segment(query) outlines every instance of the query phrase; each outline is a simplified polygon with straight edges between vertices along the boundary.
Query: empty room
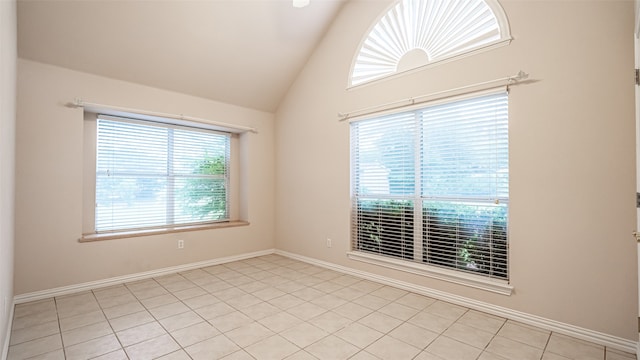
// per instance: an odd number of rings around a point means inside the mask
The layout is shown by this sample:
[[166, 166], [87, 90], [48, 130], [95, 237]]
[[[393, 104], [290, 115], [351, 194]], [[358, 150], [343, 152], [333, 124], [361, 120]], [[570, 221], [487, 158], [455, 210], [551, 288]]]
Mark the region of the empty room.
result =
[[600, 360], [636, 360], [639, 346], [638, 247], [638, 82], [638, 4], [629, 0], [0, 0], [0, 346], [3, 360], [237, 359]]

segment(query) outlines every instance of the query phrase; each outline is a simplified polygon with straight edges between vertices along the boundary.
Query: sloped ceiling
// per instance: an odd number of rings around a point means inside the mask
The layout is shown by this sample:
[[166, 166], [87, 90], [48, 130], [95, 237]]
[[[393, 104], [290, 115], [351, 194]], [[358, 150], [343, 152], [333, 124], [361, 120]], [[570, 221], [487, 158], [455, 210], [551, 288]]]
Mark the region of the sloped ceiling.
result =
[[269, 112], [275, 111], [280, 101], [333, 20], [345, 0], [312, 0], [306, 8], [293, 8], [291, 0], [159, 0], [155, 1], [143, 0], [18, 0], [18, 53], [19, 57], [113, 78], [151, 86]]

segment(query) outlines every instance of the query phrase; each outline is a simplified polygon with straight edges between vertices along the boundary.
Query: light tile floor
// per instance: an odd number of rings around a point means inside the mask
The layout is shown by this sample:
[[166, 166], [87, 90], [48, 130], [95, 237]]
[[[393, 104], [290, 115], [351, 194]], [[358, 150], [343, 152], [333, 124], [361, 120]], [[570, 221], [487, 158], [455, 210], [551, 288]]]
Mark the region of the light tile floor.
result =
[[494, 360], [561, 360], [574, 359], [613, 360], [636, 359], [635, 355], [622, 352], [373, 282], [276, 255], [269, 255], [106, 288], [16, 305], [8, 360], [29, 359], [69, 359], [130, 360], [149, 359], [182, 360], [187, 359], [310, 359], [333, 360], [343, 359]]

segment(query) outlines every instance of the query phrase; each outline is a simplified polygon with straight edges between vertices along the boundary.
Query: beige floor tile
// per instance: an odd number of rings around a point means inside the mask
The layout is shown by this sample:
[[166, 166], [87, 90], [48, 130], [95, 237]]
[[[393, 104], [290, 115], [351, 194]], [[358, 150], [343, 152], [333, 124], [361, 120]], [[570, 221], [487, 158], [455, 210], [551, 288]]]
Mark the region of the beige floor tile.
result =
[[430, 353], [426, 351], [423, 351], [414, 358], [414, 360], [444, 360], [444, 359], [436, 355]]
[[201, 307], [193, 310], [198, 314], [205, 319], [208, 320], [236, 311], [233, 307], [230, 306], [223, 302], [220, 302]]
[[428, 306], [434, 303], [436, 300], [428, 297], [412, 293], [408, 293], [394, 302], [419, 310], [423, 310]]
[[237, 309], [241, 309], [255, 305], [264, 302], [257, 297], [250, 294], [246, 294], [238, 297], [226, 300], [227, 304]]
[[142, 301], [143, 300], [164, 295], [169, 294], [168, 290], [157, 284], [154, 286], [148, 287], [137, 290], [131, 289], [131, 290], [135, 297]]
[[179, 350], [157, 358], [159, 360], [192, 360], [189, 356], [183, 349]]
[[226, 281], [236, 287], [240, 287], [242, 285], [250, 283], [255, 281], [255, 279], [251, 277], [243, 275], [241, 276], [235, 277], [231, 279], [230, 279]]
[[141, 360], [154, 359], [159, 357], [176, 351], [180, 349], [180, 346], [167, 334], [124, 348], [130, 360]]
[[51, 311], [56, 312], [55, 301], [51, 298], [47, 299], [18, 304], [15, 305], [14, 312], [14, 317], [17, 318], [42, 312], [46, 312]]
[[326, 294], [331, 293], [338, 290], [343, 288], [344, 286], [328, 281], [325, 281], [312, 286], [313, 288], [322, 292]]
[[335, 336], [330, 335], [307, 347], [305, 350], [312, 355], [321, 360], [330, 360], [347, 359], [361, 350], [353, 345]]
[[604, 357], [604, 347], [566, 336], [554, 333], [552, 333], [545, 351], [570, 358], [578, 358], [582, 360], [602, 360]]
[[350, 360], [379, 360], [379, 358], [363, 350], [361, 350], [353, 356], [348, 359]]
[[110, 308], [115, 306], [122, 305], [130, 303], [138, 303], [138, 299], [134, 295], [129, 292], [119, 295], [101, 298], [97, 300], [99, 304], [102, 309]]
[[88, 359], [113, 352], [122, 348], [114, 333], [106, 336], [71, 346], [65, 348], [66, 358], [68, 360], [83, 360]]
[[146, 324], [127, 329], [116, 333], [116, 334], [122, 345], [125, 347], [145, 341], [166, 334], [166, 332], [159, 323], [155, 322], [151, 322]]
[[84, 342], [90, 340], [102, 337], [113, 333], [112, 329], [110, 325], [107, 321], [103, 321], [98, 323], [77, 328], [72, 330], [62, 332], [62, 337], [64, 346], [67, 347]]
[[101, 310], [101, 309], [97, 301], [93, 295], [93, 293], [89, 293], [75, 297], [65, 298], [60, 300], [56, 300], [58, 317], [60, 319], [74, 316], [88, 313]]
[[316, 360], [318, 359], [307, 352], [303, 350], [301, 350], [285, 358], [285, 360]]
[[235, 311], [210, 320], [209, 321], [210, 323], [223, 333], [240, 327], [244, 325], [248, 324], [254, 321], [254, 320], [239, 311]]
[[173, 295], [179, 299], [183, 301], [192, 298], [209, 294], [206, 291], [199, 287], [192, 287], [183, 290], [172, 292]]
[[106, 320], [103, 311], [100, 310], [80, 315], [72, 317], [61, 319], [59, 320], [61, 330], [64, 331], [74, 330], [73, 329], [89, 325], [101, 322]]
[[269, 360], [282, 359], [299, 351], [300, 349], [289, 341], [278, 335], [274, 335], [249, 346], [244, 350], [258, 360]]
[[254, 360], [254, 358], [245, 351], [244, 350], [240, 350], [226, 356], [221, 359], [224, 360]]
[[272, 299], [267, 302], [273, 305], [282, 310], [286, 310], [304, 303], [304, 300], [289, 294], [285, 294], [285, 295]]
[[242, 309], [241, 311], [248, 316], [254, 320], [259, 320], [264, 318], [275, 314], [280, 312], [281, 310], [274, 306], [265, 302], [264, 302]]
[[542, 360], [573, 360], [566, 357], [555, 354], [549, 352], [545, 352], [543, 355]]
[[146, 298], [140, 300], [140, 302], [145, 308], [150, 309], [169, 304], [175, 303], [179, 301], [176, 297], [169, 293], [165, 293], [160, 295]]
[[118, 332], [126, 329], [131, 328], [151, 322], [155, 321], [151, 314], [146, 311], [139, 312], [108, 320], [112, 327], [114, 331]]
[[270, 330], [276, 333], [282, 332], [300, 323], [301, 320], [285, 312], [280, 312], [273, 315], [264, 318], [259, 320], [260, 323]]
[[439, 334], [425, 329], [409, 323], [404, 323], [399, 326], [390, 332], [389, 335], [397, 339], [412, 345], [417, 348], [421, 349], [425, 348], [439, 336]]
[[479, 360], [511, 360], [495, 354], [494, 354], [485, 351], [485, 352], [482, 353], [478, 359]]
[[355, 283], [354, 284], [349, 287], [351, 287], [355, 289], [360, 290], [366, 293], [371, 293], [371, 292], [381, 288], [385, 286], [382, 284], [367, 280], [362, 280], [362, 281]]
[[494, 337], [493, 333], [485, 331], [456, 322], [449, 327], [443, 334], [448, 337], [453, 339], [475, 347], [477, 348], [484, 349]]
[[326, 309], [317, 305], [307, 302], [306, 302], [299, 305], [291, 308], [287, 310], [287, 312], [305, 321], [320, 315], [326, 312]]
[[276, 285], [275, 288], [282, 291], [286, 293], [292, 293], [303, 289], [307, 287], [306, 286], [296, 281], [292, 281], [282, 284]]
[[498, 333], [498, 335], [516, 341], [542, 349], [546, 348], [551, 332], [540, 329], [536, 329], [526, 325], [511, 321], [507, 321]]
[[29, 360], [65, 360], [65, 356], [64, 351], [63, 349], [59, 349], [54, 351], [39, 355], [29, 358]]
[[407, 291], [396, 288], [389, 286], [385, 286], [371, 292], [370, 294], [390, 301], [394, 301], [404, 296], [409, 293]]
[[171, 332], [171, 336], [184, 348], [194, 344], [214, 337], [220, 334], [220, 332], [210, 324], [206, 322], [202, 322], [197, 324]]
[[127, 356], [124, 350], [123, 349], [119, 349], [119, 350], [114, 351], [97, 357], [92, 359], [93, 360], [128, 360]]
[[334, 335], [356, 346], [361, 349], [365, 348], [383, 336], [385, 335], [380, 332], [368, 327], [358, 323], [353, 323], [348, 325], [344, 328], [336, 332]]
[[331, 310], [353, 321], [356, 321], [370, 314], [374, 311], [364, 306], [350, 302]]
[[395, 328], [400, 325], [402, 321], [385, 314], [379, 312], [375, 312], [359, 320], [358, 322], [369, 327], [386, 334], [387, 333]]
[[292, 293], [291, 294], [299, 298], [304, 300], [309, 301], [313, 300], [325, 294], [323, 292], [318, 290], [311, 287], [305, 287]]
[[45, 354], [62, 348], [62, 343], [60, 334], [55, 334], [10, 346], [8, 351], [7, 360], [18, 360], [25, 359], [39, 355]]
[[427, 352], [435, 355], [445, 360], [474, 360], [478, 358], [482, 350], [449, 338], [444, 336], [440, 336], [429, 345], [425, 350]]
[[284, 295], [287, 293], [272, 287], [267, 287], [267, 288], [254, 292], [253, 291], [253, 295], [260, 299], [264, 301], [267, 301]]
[[191, 289], [195, 287], [197, 287], [197, 285], [190, 281], [185, 279], [181, 281], [170, 283], [162, 286], [167, 290], [172, 293], [183, 291], [187, 289]]
[[492, 315], [480, 312], [473, 310], [469, 310], [463, 315], [458, 319], [457, 323], [472, 327], [495, 334], [499, 331], [504, 324], [506, 319]]
[[58, 334], [60, 330], [58, 321], [51, 321], [43, 324], [37, 325], [30, 327], [14, 330], [12, 331], [9, 345], [14, 345], [33, 340], [51, 335]]
[[184, 349], [193, 360], [204, 360], [219, 359], [233, 353], [241, 349], [236, 344], [223, 335], [218, 335], [218, 336], [190, 346]]
[[387, 315], [391, 316], [400, 320], [405, 321], [417, 314], [419, 311], [413, 308], [400, 304], [396, 302], [393, 302], [379, 309], [378, 311]]
[[14, 317], [12, 324], [12, 329], [17, 330], [35, 326], [54, 321], [58, 321], [57, 313], [54, 308], [53, 310], [45, 310], [33, 313], [28, 314], [20, 317]]
[[351, 301], [355, 304], [363, 306], [372, 310], [377, 310], [390, 303], [392, 301], [385, 299], [369, 294], [368, 294]]
[[214, 295], [221, 292], [221, 291], [233, 288], [233, 285], [221, 280], [217, 280], [219, 281], [210, 282], [206, 284], [200, 285], [200, 287], [209, 293]]
[[445, 318], [429, 313], [423, 311], [417, 314], [413, 317], [407, 321], [412, 324], [440, 334], [446, 330], [450, 326], [455, 322], [455, 319], [449, 319]]
[[149, 309], [148, 311], [158, 320], [175, 315], [190, 311], [192, 310], [181, 302], [172, 303]]
[[155, 277], [152, 279], [156, 281], [156, 282], [163, 286], [174, 283], [177, 283], [185, 281], [187, 279], [178, 273], [173, 273], [175, 274], [171, 274]]
[[247, 292], [252, 294], [256, 292], [264, 289], [269, 288], [269, 285], [258, 280], [256, 280], [252, 278], [252, 281], [248, 283], [239, 285], [237, 287], [243, 291]]
[[107, 318], [107, 319], [111, 319], [131, 314], [145, 310], [144, 306], [136, 300], [137, 301], [116, 306], [108, 308], [102, 310]]
[[247, 293], [235, 287], [230, 287], [228, 288], [223, 290], [212, 292], [211, 293], [211, 294], [224, 301], [238, 297], [244, 295], [248, 294]]
[[170, 332], [184, 328], [193, 325], [197, 324], [205, 320], [196, 313], [192, 311], [187, 312], [172, 316], [159, 320], [159, 322], [166, 330]]
[[424, 309], [423, 311], [429, 313], [445, 318], [450, 319], [456, 320], [460, 318], [468, 309], [457, 305], [451, 304], [441, 301], [437, 301], [432, 304]]
[[197, 309], [206, 306], [221, 302], [220, 300], [211, 295], [207, 293], [207, 294], [183, 300], [183, 303], [192, 309]]
[[486, 348], [486, 351], [510, 359], [515, 357], [522, 360], [537, 360], [541, 358], [543, 351], [537, 348], [496, 335]]
[[332, 294], [341, 298], [348, 301], [351, 301], [362, 296], [366, 295], [367, 293], [363, 291], [355, 289], [349, 286], [347, 286], [332, 293]]
[[252, 323], [245, 325], [225, 333], [225, 335], [235, 343], [241, 347], [246, 347], [255, 343], [259, 341], [267, 338], [275, 334], [275, 333], [267, 328], [261, 324], [257, 322], [252, 322]]
[[347, 300], [344, 299], [333, 294], [326, 294], [322, 296], [311, 301], [314, 304], [329, 310], [336, 308], [347, 303]]
[[397, 339], [389, 336], [384, 336], [365, 349], [368, 352], [381, 359], [386, 360], [411, 359], [421, 352], [421, 350]]
[[338, 331], [353, 322], [351, 320], [336, 313], [332, 311], [329, 311], [309, 320], [309, 322], [315, 326], [320, 328], [330, 333]]
[[301, 348], [303, 348], [329, 335], [327, 332], [308, 323], [304, 322], [292, 328], [287, 330], [280, 333], [281, 336], [285, 338], [292, 343]]

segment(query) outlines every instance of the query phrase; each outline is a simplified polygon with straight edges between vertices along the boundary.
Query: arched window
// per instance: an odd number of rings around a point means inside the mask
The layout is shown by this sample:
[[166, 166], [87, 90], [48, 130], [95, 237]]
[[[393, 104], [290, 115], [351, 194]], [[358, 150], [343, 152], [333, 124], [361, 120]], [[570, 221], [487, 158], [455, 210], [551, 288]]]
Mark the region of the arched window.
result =
[[507, 18], [497, 0], [399, 0], [382, 16], [369, 32], [363, 41], [352, 65], [349, 85], [354, 86], [392, 75], [499, 45], [507, 45], [511, 39]]

